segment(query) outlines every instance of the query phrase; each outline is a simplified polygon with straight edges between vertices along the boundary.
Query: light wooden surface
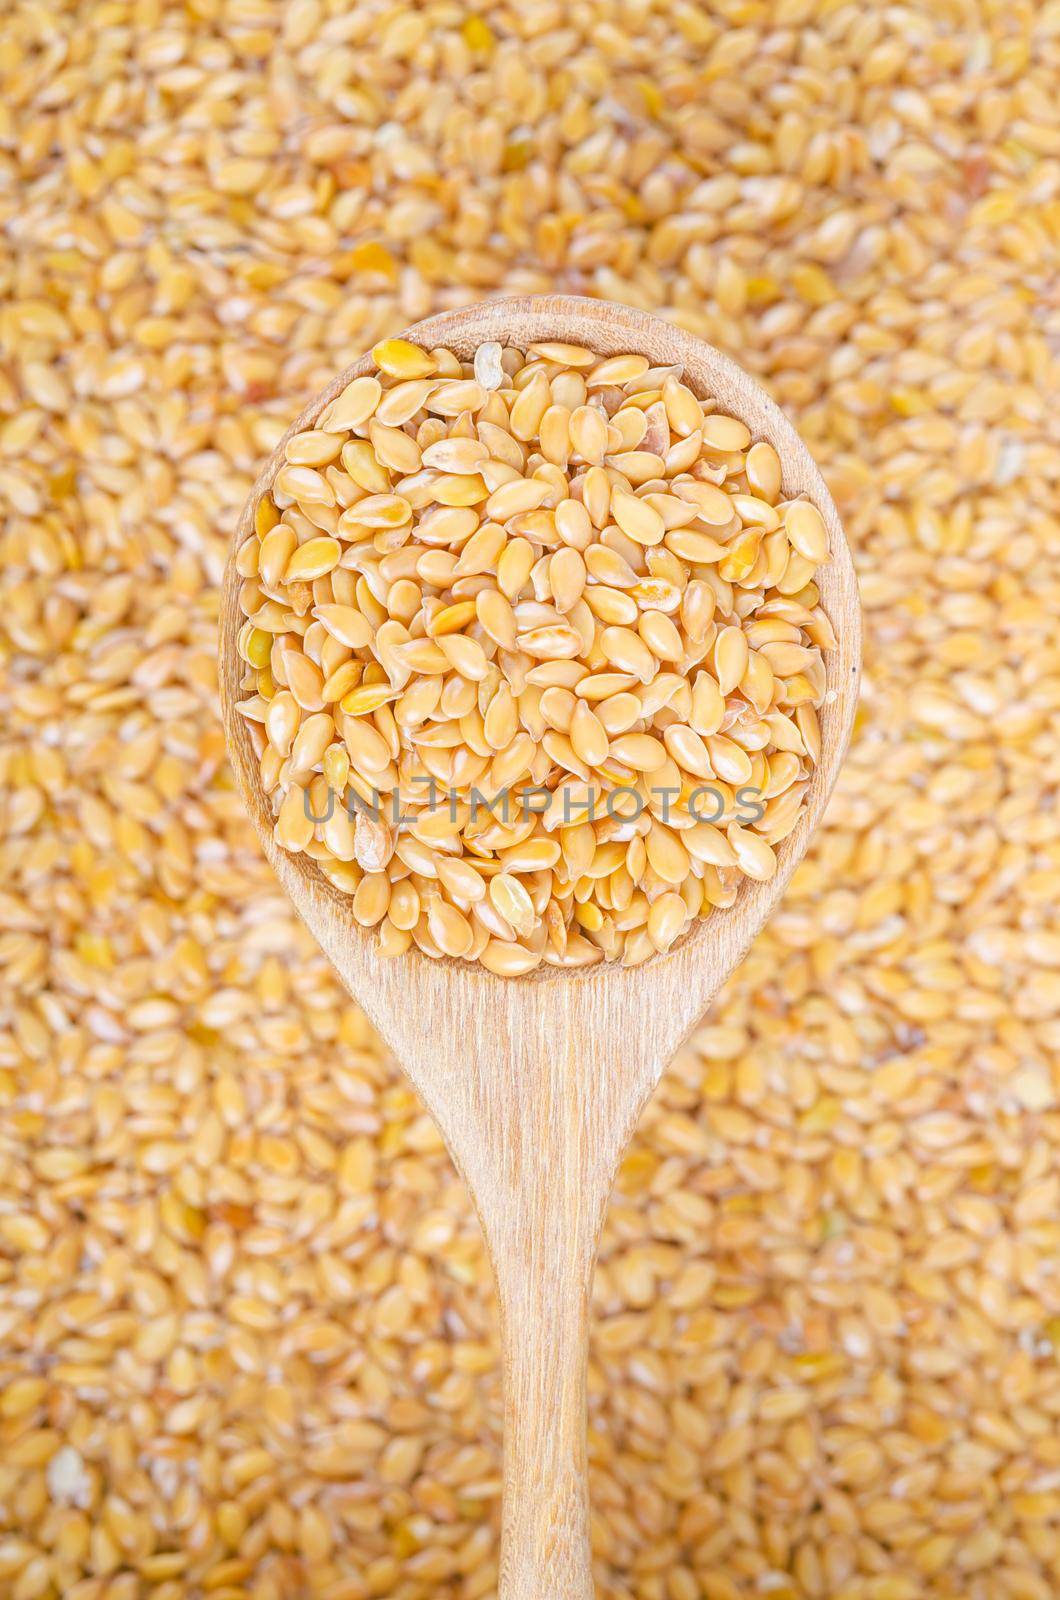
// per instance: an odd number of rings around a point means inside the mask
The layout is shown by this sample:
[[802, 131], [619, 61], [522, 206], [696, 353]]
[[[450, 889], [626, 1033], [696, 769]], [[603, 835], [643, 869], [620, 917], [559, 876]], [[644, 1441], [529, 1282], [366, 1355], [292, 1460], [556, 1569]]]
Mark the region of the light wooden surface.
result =
[[[779, 872], [770, 884], [745, 883], [733, 908], [715, 913], [672, 952], [631, 971], [605, 965], [568, 975], [550, 968], [524, 979], [498, 979], [477, 966], [429, 960], [416, 951], [389, 963], [376, 955], [375, 936], [352, 921], [348, 899], [330, 885], [311, 860], [278, 850], [245, 724], [235, 710], [242, 667], [236, 652], [239, 580], [230, 561], [221, 602], [220, 671], [224, 724], [238, 786], [268, 858], [302, 918], [418, 1089], [473, 1197], [495, 1272], [501, 1310], [505, 1395], [504, 1502], [500, 1589], [503, 1600], [588, 1600], [592, 1596], [585, 1455], [585, 1384], [589, 1295], [604, 1212], [622, 1154], [661, 1071], [698, 1022], [778, 901], [820, 819], [849, 738], [857, 696], [861, 632], [856, 579], [839, 519], [816, 465], [789, 421], [749, 376], [723, 355], [664, 321], [626, 307], [571, 296], [492, 301], [422, 321], [403, 335], [428, 348], [444, 343], [465, 358], [487, 339], [521, 345], [546, 337], [584, 344], [602, 353], [641, 352], [655, 364], [682, 363], [690, 385], [774, 445], [782, 460], [786, 495], [805, 494], [820, 508], [829, 529], [832, 559], [819, 575], [822, 599], [840, 642], [827, 661], [828, 702], [821, 712], [823, 749], [800, 823], [778, 850]], [[290, 432], [310, 426], [330, 399], [371, 364], [367, 355], [340, 376], [298, 418]], [[282, 461], [282, 442], [258, 479], [238, 528], [233, 551], [252, 529], [254, 507]]]

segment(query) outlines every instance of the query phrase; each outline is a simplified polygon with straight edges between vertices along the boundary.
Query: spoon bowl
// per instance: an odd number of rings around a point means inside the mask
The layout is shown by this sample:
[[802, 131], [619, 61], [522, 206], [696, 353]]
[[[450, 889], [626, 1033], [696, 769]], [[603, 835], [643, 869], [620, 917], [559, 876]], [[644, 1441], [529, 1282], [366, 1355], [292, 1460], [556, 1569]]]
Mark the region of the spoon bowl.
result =
[[356, 924], [349, 901], [306, 855], [290, 855], [274, 842], [272, 816], [245, 721], [236, 711], [243, 667], [235, 644], [242, 619], [234, 553], [253, 530], [255, 509], [283, 463], [285, 438], [314, 425], [326, 405], [373, 364], [367, 355], [336, 378], [304, 411], [267, 461], [242, 514], [226, 571], [220, 622], [220, 690], [225, 731], [239, 792], [276, 875], [342, 981], [372, 1021], [420, 1093], [471, 1193], [489, 1250], [499, 1295], [504, 1373], [504, 1492], [500, 1582], [501, 1600], [588, 1600], [592, 1596], [585, 1433], [586, 1375], [590, 1288], [606, 1206], [623, 1152], [659, 1076], [739, 962], [781, 896], [823, 815], [852, 730], [860, 665], [860, 609], [852, 560], [833, 501], [809, 452], [785, 415], [735, 363], [692, 335], [638, 310], [601, 301], [552, 296], [495, 300], [425, 319], [400, 335], [429, 349], [444, 345], [466, 360], [487, 340], [521, 346], [547, 339], [584, 345], [603, 355], [639, 352], [654, 365], [680, 364], [690, 387], [742, 421], [780, 455], [784, 496], [805, 496], [818, 506], [829, 532], [830, 558], [816, 578], [839, 644], [826, 655], [826, 699], [820, 711], [822, 747], [796, 828], [777, 846], [778, 870], [770, 882], [743, 881], [732, 908], [712, 912], [674, 949], [632, 969], [606, 963], [573, 971], [545, 968], [525, 978], [497, 978], [478, 965], [428, 958], [414, 949], [392, 961], [378, 955], [375, 933]]

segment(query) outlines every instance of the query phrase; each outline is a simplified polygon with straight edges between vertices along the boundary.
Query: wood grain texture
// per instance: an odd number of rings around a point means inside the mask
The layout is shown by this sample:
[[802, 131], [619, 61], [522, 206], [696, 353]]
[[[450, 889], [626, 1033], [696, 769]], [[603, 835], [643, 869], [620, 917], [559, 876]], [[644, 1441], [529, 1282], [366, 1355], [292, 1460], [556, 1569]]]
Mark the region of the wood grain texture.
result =
[[[521, 346], [544, 337], [584, 344], [603, 354], [638, 351], [657, 364], [681, 363], [691, 386], [773, 445], [782, 460], [784, 494], [807, 496], [819, 507], [829, 531], [832, 559], [819, 575], [822, 600], [840, 644], [827, 660], [827, 701], [821, 712], [822, 758], [809, 786], [805, 810], [795, 830], [778, 848], [778, 873], [769, 884], [745, 882], [732, 909], [714, 913], [672, 951], [632, 970], [604, 965], [570, 974], [552, 969], [509, 981], [455, 961], [432, 962], [417, 951], [387, 963], [349, 913], [349, 900], [329, 884], [311, 860], [279, 850], [244, 720], [239, 716], [238, 577], [230, 560], [224, 585], [220, 631], [221, 698], [226, 734], [239, 789], [272, 867], [327, 956], [415, 1083], [474, 1199], [495, 1272], [501, 1309], [505, 1388], [504, 1502], [500, 1589], [503, 1600], [588, 1600], [592, 1594], [585, 1459], [585, 1381], [589, 1292], [605, 1209], [623, 1151], [660, 1073], [706, 1010], [774, 907], [819, 823], [849, 739], [856, 704], [861, 642], [860, 610], [852, 561], [835, 508], [814, 462], [790, 422], [749, 376], [719, 352], [663, 320], [626, 307], [569, 296], [493, 301], [432, 317], [403, 334], [426, 348], [444, 344], [466, 358], [487, 339]], [[297, 419], [289, 433], [311, 426], [327, 402], [372, 365], [367, 355], [336, 379]], [[256, 482], [233, 542], [233, 551], [252, 530], [254, 508], [282, 464], [282, 441]]]

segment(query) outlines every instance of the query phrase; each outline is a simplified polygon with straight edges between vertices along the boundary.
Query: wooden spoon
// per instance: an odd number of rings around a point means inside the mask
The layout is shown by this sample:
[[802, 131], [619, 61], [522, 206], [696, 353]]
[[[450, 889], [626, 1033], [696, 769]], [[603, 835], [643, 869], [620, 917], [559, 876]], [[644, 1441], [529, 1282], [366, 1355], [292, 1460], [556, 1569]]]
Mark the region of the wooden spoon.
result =
[[[494, 300], [422, 321], [402, 335], [427, 348], [444, 345], [466, 359], [486, 340], [521, 346], [547, 338], [589, 346], [603, 355], [638, 351], [655, 364], [681, 364], [691, 386], [773, 445], [782, 460], [784, 495], [806, 495], [818, 506], [830, 533], [831, 560], [818, 574], [822, 599], [839, 641], [827, 657], [827, 701], [821, 712], [822, 750], [797, 827], [778, 848], [778, 874], [768, 883], [745, 881], [734, 906], [699, 923], [679, 947], [634, 969], [605, 964], [569, 974], [550, 968], [523, 979], [498, 979], [477, 965], [431, 961], [415, 950], [391, 962], [376, 954], [376, 936], [353, 921], [349, 899], [330, 885], [310, 858], [280, 850], [244, 719], [235, 710], [243, 667], [237, 653], [239, 575], [228, 560], [220, 625], [220, 675], [224, 726], [239, 789], [270, 864], [343, 982], [398, 1058], [434, 1118], [474, 1201], [492, 1262], [499, 1296], [504, 1370], [504, 1491], [500, 1583], [502, 1600], [588, 1600], [592, 1593], [586, 1461], [586, 1371], [590, 1289], [605, 1211], [621, 1157], [660, 1074], [735, 968], [781, 895], [822, 816], [852, 729], [860, 661], [860, 610], [852, 561], [832, 498], [793, 425], [747, 374], [715, 349], [664, 321], [624, 306], [569, 296]], [[283, 458], [283, 441], [270, 456], [241, 517], [232, 551], [252, 532], [255, 505], [272, 484]], [[305, 408], [289, 433], [311, 427], [327, 403], [372, 363], [365, 355]]]

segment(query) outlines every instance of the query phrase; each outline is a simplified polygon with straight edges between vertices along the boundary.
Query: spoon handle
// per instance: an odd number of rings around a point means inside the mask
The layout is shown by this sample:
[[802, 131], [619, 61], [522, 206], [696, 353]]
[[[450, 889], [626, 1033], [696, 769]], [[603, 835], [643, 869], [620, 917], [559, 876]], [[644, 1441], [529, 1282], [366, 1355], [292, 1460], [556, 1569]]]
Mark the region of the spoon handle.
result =
[[521, 1248], [492, 1251], [500, 1296], [505, 1408], [503, 1521], [499, 1588], [501, 1600], [592, 1600], [586, 1448], [586, 1387], [589, 1287], [596, 1250], [595, 1228], [590, 1235], [578, 1210], [563, 1216], [563, 1203], [547, 1199], [545, 1215], [522, 1231]]
[[[499, 1600], [593, 1600], [586, 1464], [586, 1370], [591, 1284], [609, 1196], [636, 1118], [688, 1021], [653, 981], [651, 989], [637, 968], [619, 990], [565, 976], [551, 983], [510, 983], [422, 963], [410, 972], [394, 963], [373, 974], [379, 1019], [416, 1083], [473, 1198], [492, 1265], [500, 1305], [504, 1388], [504, 1491]], [[699, 997], [705, 986], [675, 972]]]

